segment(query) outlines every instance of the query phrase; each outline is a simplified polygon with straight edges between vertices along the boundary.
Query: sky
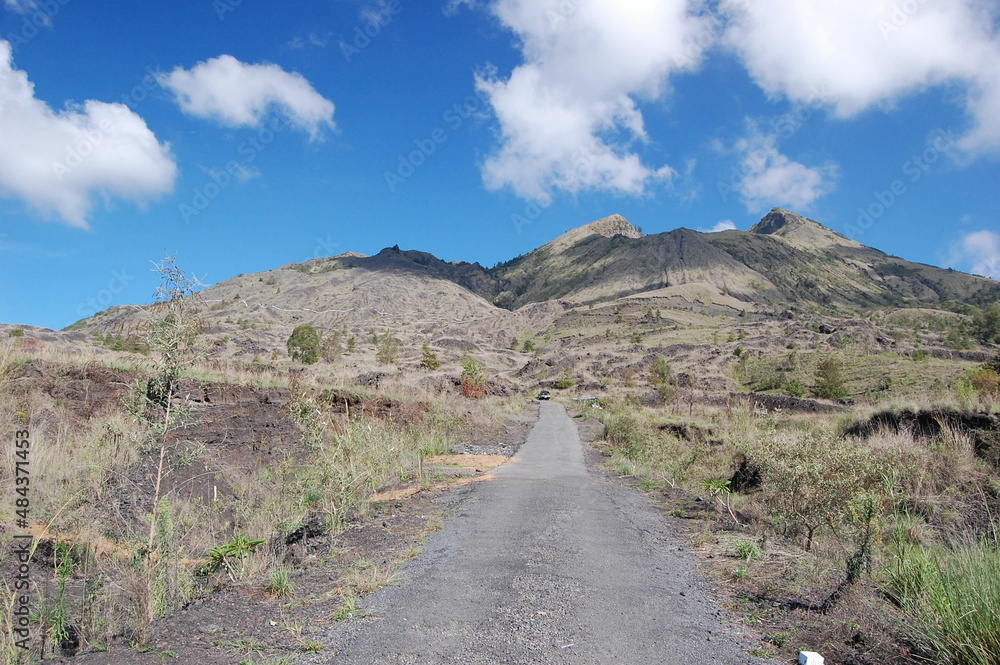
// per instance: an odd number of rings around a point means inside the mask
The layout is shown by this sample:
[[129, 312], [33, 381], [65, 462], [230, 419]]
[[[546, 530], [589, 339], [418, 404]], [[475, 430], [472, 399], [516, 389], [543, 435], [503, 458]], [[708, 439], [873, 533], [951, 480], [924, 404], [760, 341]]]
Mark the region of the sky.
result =
[[387, 0], [173, 0], [169, 3], [66, 0], [0, 0], [0, 321], [59, 329], [111, 305], [150, 302], [157, 284], [152, 264], [169, 255], [205, 284], [345, 251], [373, 254], [393, 244], [490, 267], [532, 250], [575, 227], [617, 212], [650, 234], [684, 227], [707, 231], [749, 228], [773, 207], [786, 207], [891, 255], [1000, 279], [1000, 0]]

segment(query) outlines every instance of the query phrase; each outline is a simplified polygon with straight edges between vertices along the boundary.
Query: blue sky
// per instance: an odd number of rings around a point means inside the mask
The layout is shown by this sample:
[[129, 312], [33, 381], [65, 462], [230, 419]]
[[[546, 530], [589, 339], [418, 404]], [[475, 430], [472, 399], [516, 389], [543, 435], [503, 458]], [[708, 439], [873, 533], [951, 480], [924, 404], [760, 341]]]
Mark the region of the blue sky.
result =
[[0, 321], [60, 328], [113, 303], [148, 302], [156, 286], [150, 263], [169, 253], [206, 283], [348, 250], [372, 254], [391, 244], [490, 266], [531, 250], [575, 226], [618, 212], [650, 234], [678, 228], [748, 228], [773, 206], [788, 207], [892, 255], [999, 277], [1000, 269], [1000, 41], [996, 0], [846, 0], [836, 3], [782, 0], [636, 0], [627, 4], [604, 0], [304, 0], [294, 3], [235, 0], [175, 0], [170, 3], [112, 3], [105, 0], [3, 0], [0, 21]]

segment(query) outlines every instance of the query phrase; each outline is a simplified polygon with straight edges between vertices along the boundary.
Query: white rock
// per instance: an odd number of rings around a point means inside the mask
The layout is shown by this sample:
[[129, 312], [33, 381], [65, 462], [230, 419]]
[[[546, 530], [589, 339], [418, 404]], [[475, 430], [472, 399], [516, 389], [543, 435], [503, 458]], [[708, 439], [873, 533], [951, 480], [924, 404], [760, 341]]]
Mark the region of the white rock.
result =
[[805, 651], [799, 652], [799, 659], [798, 661], [799, 665], [824, 665], [825, 659], [819, 654], [815, 652]]

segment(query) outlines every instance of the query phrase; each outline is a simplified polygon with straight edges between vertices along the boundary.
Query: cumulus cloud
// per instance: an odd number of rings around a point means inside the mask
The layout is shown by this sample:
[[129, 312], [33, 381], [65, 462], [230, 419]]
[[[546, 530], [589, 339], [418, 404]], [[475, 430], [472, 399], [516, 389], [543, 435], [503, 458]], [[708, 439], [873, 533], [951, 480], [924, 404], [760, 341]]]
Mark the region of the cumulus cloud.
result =
[[14, 68], [10, 43], [0, 40], [0, 191], [4, 196], [19, 198], [45, 215], [54, 214], [70, 225], [86, 228], [93, 193], [108, 199], [114, 196], [138, 202], [172, 191], [177, 170], [168, 146], [159, 142], [143, 120], [124, 105], [90, 101], [57, 112], [35, 97], [33, 85], [25, 72]]
[[754, 80], [770, 95], [808, 103], [816, 101], [820, 89], [837, 116], [848, 118], [873, 107], [889, 108], [905, 96], [942, 84], [957, 84], [972, 125], [959, 146], [972, 153], [1000, 150], [1000, 44], [995, 31], [996, 3], [979, 0], [952, 0], [944, 3], [927, 0], [840, 0], [836, 2], [789, 2], [785, 0], [723, 0], [720, 9], [727, 23], [722, 41], [740, 56]]
[[732, 221], [727, 219], [728, 220], [721, 220], [710, 229], [706, 231], [709, 233], [715, 233], [730, 230], [734, 230], [737, 228]]
[[548, 203], [555, 190], [573, 193], [592, 189], [635, 195], [644, 193], [653, 182], [670, 180], [676, 173], [669, 165], [647, 166], [633, 148], [634, 143], [647, 141], [644, 119], [636, 102], [663, 97], [672, 73], [694, 68], [701, 59], [703, 35], [712, 33], [711, 21], [695, 13], [687, 0], [637, 0], [627, 3], [599, 0], [576, 2], [561, 0], [494, 0], [490, 7], [498, 19], [518, 36], [524, 62], [505, 79], [490, 71], [477, 77], [477, 87], [489, 98], [499, 124], [500, 147], [483, 165], [484, 183], [494, 189], [509, 186], [520, 196]]
[[837, 173], [837, 166], [831, 163], [816, 167], [810, 167], [790, 159], [778, 150], [776, 136], [759, 133], [751, 126], [750, 134], [736, 143], [735, 148], [741, 159], [740, 178], [735, 186], [749, 212], [757, 212], [779, 206], [794, 209], [805, 209], [818, 199], [832, 191]]
[[989, 277], [1000, 280], [1000, 234], [987, 230], [982, 230], [962, 235], [952, 246], [949, 262], [952, 266], [967, 270], [972, 273]]
[[229, 127], [261, 126], [270, 112], [278, 111], [287, 115], [292, 125], [309, 133], [313, 140], [319, 136], [323, 127], [334, 128], [334, 104], [320, 95], [304, 77], [297, 73], [290, 73], [273, 64], [246, 64], [229, 55], [223, 55], [198, 64], [188, 71], [180, 66], [168, 74], [161, 74], [158, 79], [163, 87], [173, 92], [182, 111], [192, 116], [213, 119]]

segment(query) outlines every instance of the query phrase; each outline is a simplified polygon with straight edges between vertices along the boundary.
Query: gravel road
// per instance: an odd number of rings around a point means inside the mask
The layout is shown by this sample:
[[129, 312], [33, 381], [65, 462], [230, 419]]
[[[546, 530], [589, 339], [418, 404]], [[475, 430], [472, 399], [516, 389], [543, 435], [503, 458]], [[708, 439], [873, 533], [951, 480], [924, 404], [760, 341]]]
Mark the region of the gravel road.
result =
[[559, 403], [542, 403], [539, 420], [513, 462], [495, 470], [495, 478], [469, 486], [461, 492], [443, 529], [430, 536], [423, 554], [403, 567], [400, 583], [369, 596], [362, 605], [368, 616], [331, 625], [325, 636], [329, 649], [300, 662], [401, 665], [532, 663], [725, 665], [763, 662], [746, 655], [747, 645], [718, 610], [683, 539], [674, 534], [641, 494], [588, 471], [576, 426]]

